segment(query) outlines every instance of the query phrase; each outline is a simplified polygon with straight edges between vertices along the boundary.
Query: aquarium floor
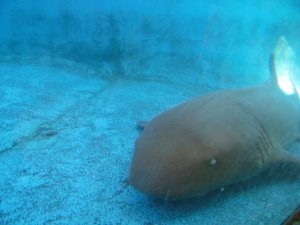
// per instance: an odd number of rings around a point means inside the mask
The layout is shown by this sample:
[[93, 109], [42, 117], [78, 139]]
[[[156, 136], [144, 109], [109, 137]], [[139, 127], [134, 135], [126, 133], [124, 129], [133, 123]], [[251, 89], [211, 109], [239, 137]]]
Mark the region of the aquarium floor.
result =
[[[270, 182], [253, 185], [248, 184], [225, 188], [224, 192], [216, 192], [200, 199], [191, 200], [180, 203], [165, 203], [149, 199], [128, 186], [126, 181], [136, 138], [139, 134], [135, 127], [138, 120], [147, 120], [166, 109], [200, 93], [185, 87], [158, 81], [121, 79], [102, 79], [89, 78], [53, 68], [26, 65], [2, 64], [0, 68], [0, 139], [0, 224], [126, 224], [130, 225], [139, 224], [147, 225], [156, 224], [218, 224], [222, 225], [249, 224], [279, 224], [300, 202], [300, 182]], [[203, 89], [201, 93], [209, 90]]]

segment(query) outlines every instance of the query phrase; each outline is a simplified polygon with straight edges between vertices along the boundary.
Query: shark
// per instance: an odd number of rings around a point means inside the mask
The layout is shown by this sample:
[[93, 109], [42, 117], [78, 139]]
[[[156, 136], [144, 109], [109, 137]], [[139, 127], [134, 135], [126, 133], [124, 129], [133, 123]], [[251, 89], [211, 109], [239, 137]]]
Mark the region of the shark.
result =
[[269, 65], [271, 77], [269, 81], [256, 86], [219, 91], [193, 98], [162, 113], [146, 124], [143, 123], [144, 129], [136, 142], [128, 180], [129, 184], [139, 191], [148, 195], [169, 200], [180, 200], [195, 197], [200, 197], [229, 185], [250, 179], [269, 168], [273, 168], [279, 165], [296, 165], [300, 173], [300, 160], [286, 150], [299, 136], [300, 107], [298, 93], [288, 95], [279, 88], [273, 52], [270, 58]]

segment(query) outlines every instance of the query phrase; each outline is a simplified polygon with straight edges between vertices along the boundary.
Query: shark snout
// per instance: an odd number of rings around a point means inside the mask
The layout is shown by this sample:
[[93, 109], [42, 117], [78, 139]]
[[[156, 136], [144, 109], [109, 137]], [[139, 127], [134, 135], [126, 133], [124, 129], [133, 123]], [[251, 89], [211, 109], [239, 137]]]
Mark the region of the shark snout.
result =
[[[131, 169], [128, 181], [130, 185], [139, 191], [145, 194], [156, 197], [173, 200], [177, 200], [188, 197], [197, 193], [206, 193], [207, 187], [207, 180], [208, 174], [204, 174], [208, 171], [203, 170], [200, 165], [196, 163], [195, 159], [191, 160], [184, 157], [169, 157], [169, 158], [161, 161], [157, 160], [147, 164], [149, 161], [141, 159], [133, 163]], [[215, 166], [205, 162], [203, 166], [208, 167]], [[217, 162], [213, 161], [210, 163], [214, 164]]]

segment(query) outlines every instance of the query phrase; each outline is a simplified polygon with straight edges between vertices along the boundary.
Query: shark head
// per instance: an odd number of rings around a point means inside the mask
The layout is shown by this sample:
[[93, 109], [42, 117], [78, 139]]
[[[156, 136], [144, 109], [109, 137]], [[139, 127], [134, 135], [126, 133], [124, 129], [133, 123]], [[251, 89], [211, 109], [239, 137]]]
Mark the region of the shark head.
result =
[[[251, 139], [238, 131], [231, 125], [231, 121], [223, 123], [219, 121], [206, 123], [198, 123], [196, 119], [193, 125], [188, 121], [184, 121], [180, 124], [172, 125], [172, 120], [168, 113], [163, 115], [147, 126], [141, 136], [137, 141], [129, 178], [129, 183], [138, 190], [148, 195], [166, 199], [175, 200], [197, 196], [202, 196], [213, 190], [221, 189], [225, 185], [241, 179], [240, 175], [242, 170], [245, 179], [256, 170], [252, 165], [257, 165], [261, 162], [253, 163], [259, 158], [254, 155], [249, 155], [247, 151], [243, 151], [243, 148], [251, 148], [252, 141], [246, 142], [250, 145], [245, 144], [245, 139]], [[242, 123], [249, 123], [249, 121], [238, 121]], [[188, 128], [183, 125], [188, 124]], [[198, 130], [198, 126], [203, 128]], [[192, 120], [196, 118], [188, 118]]]

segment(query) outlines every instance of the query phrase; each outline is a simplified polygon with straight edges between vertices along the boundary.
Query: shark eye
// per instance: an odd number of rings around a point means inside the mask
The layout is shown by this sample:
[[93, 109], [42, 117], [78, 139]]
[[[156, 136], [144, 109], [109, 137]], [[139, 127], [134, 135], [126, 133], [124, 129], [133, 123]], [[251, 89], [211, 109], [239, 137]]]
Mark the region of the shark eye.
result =
[[215, 158], [214, 158], [209, 161], [209, 165], [212, 167], [216, 166], [217, 162]]

